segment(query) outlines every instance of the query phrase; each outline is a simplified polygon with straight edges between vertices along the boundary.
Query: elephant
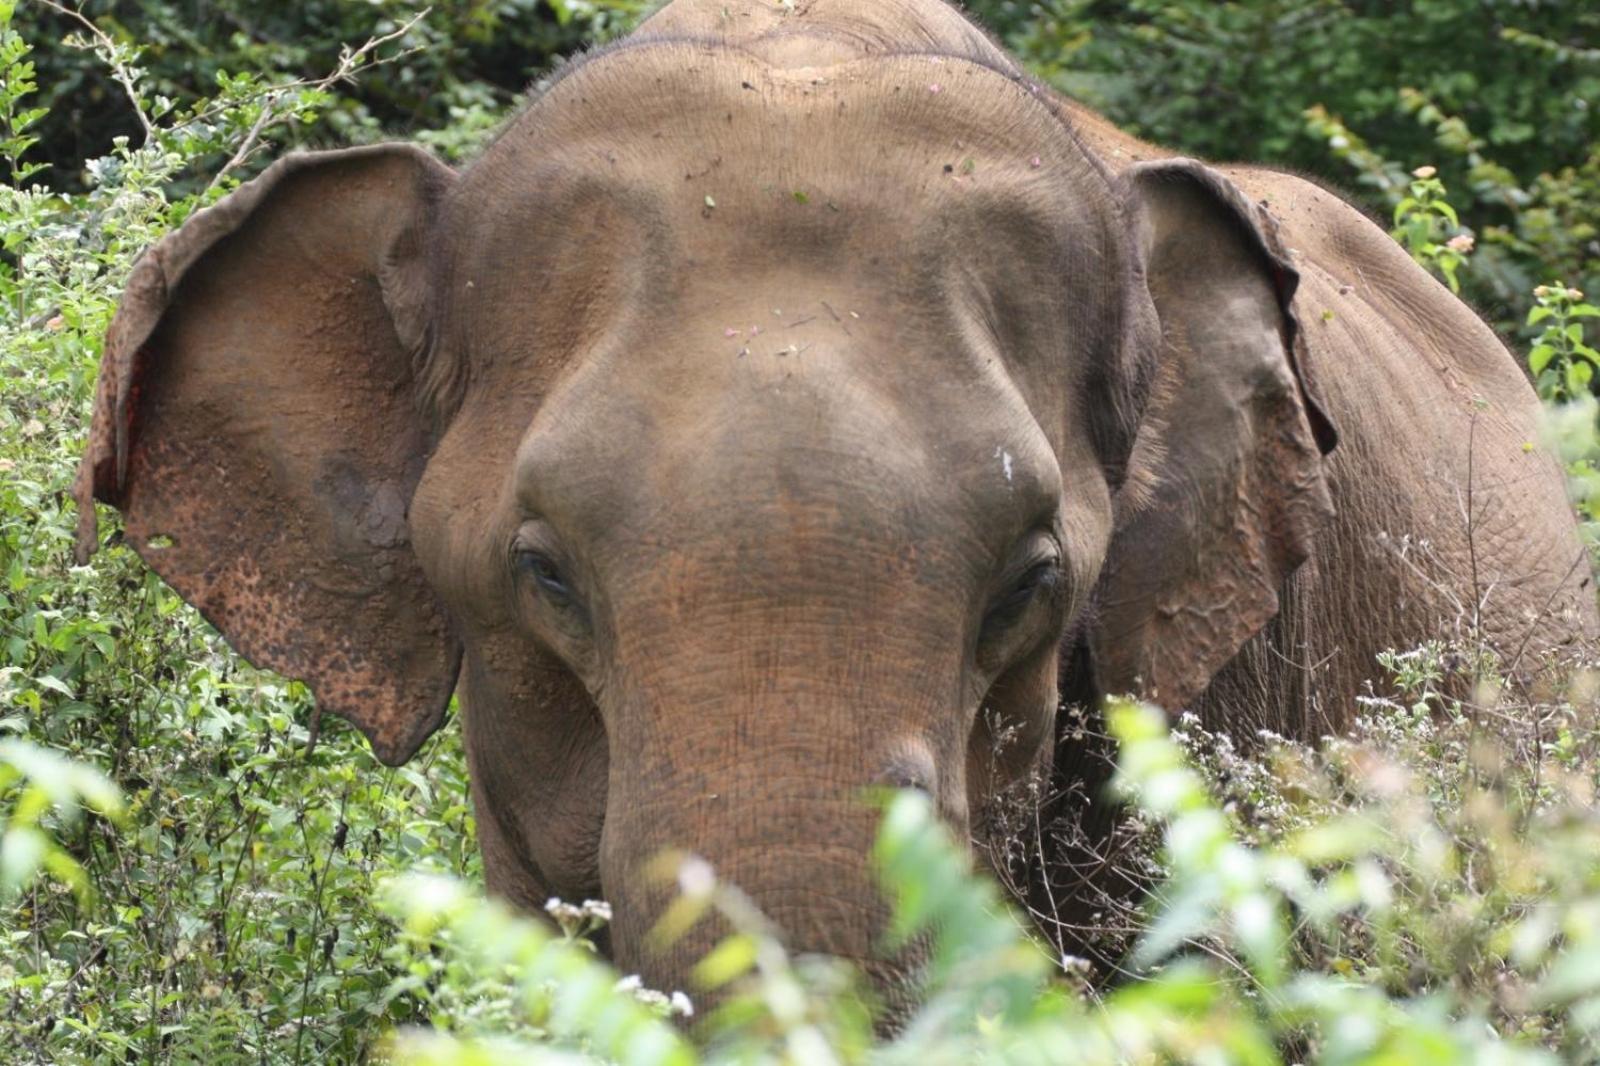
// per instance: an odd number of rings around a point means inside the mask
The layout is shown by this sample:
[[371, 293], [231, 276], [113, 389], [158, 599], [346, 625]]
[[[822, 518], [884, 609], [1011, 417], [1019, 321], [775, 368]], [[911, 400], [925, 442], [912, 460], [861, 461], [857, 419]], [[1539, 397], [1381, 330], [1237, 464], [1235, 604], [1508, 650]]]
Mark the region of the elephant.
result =
[[106, 340], [89, 439], [76, 482], [81, 558], [97, 548], [96, 499], [122, 512], [125, 540], [249, 661], [308, 682], [320, 706], [359, 726], [383, 763], [403, 763], [459, 700], [488, 889], [518, 904], [604, 895], [615, 909], [608, 951], [658, 987], [683, 987], [710, 926], [656, 951], [647, 935], [671, 890], [646, 874], [664, 848], [698, 854], [763, 908], [795, 949], [856, 961], [885, 989], [911, 988], [913, 963], [880, 947], [887, 910], [870, 874], [874, 786], [921, 789], [959, 837], [992, 797], [1035, 774], [1074, 773], [1084, 745], [1060, 725], [1059, 708], [1128, 693], [1230, 732], [1314, 739], [1344, 730], [1381, 650], [1467, 633], [1527, 671], [1549, 654], [1591, 652], [1600, 620], [1559, 464], [1538, 443], [1539, 400], [1497, 336], [1359, 210], [1314, 182], [1254, 166], [1212, 166], [1143, 144], [1039, 83], [944, 0], [675, 0], [622, 40], [565, 65], [470, 164], [456, 170], [406, 142], [287, 155], [148, 250], [135, 267]]

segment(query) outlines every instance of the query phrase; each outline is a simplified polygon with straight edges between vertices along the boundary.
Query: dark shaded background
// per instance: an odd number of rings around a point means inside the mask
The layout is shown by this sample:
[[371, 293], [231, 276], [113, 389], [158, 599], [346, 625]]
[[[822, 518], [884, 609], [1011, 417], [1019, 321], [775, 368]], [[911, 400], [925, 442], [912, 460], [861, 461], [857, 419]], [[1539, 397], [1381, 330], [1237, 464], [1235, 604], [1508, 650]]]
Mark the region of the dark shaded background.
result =
[[[974, 0], [967, 8], [1044, 77], [1139, 135], [1205, 158], [1267, 162], [1295, 169], [1351, 191], [1375, 212], [1387, 214], [1413, 166], [1436, 164], [1480, 249], [1466, 280], [1467, 292], [1504, 331], [1516, 330], [1532, 286], [1555, 279], [1600, 289], [1600, 4], [1547, 0], [1273, 0], [1230, 4], [1204, 0]], [[582, 3], [571, 0], [439, 0], [401, 45], [414, 49], [400, 61], [365, 71], [321, 122], [274, 136], [274, 147], [347, 143], [493, 124], [529, 84], [585, 43], [621, 30], [649, 4], [636, 0]], [[336, 66], [341, 47], [390, 30], [421, 8], [409, 0], [87, 0], [81, 10], [113, 37], [138, 44], [151, 91], [182, 101], [215, 94], [219, 76], [255, 75], [265, 81], [321, 76]], [[29, 158], [49, 165], [39, 178], [59, 190], [82, 188], [86, 161], [108, 153], [116, 136], [139, 137], [139, 127], [105, 66], [67, 39], [78, 27], [37, 0], [23, 0], [18, 27], [35, 44], [41, 102], [51, 108]], [[430, 141], [447, 155], [469, 152], [474, 139]]]

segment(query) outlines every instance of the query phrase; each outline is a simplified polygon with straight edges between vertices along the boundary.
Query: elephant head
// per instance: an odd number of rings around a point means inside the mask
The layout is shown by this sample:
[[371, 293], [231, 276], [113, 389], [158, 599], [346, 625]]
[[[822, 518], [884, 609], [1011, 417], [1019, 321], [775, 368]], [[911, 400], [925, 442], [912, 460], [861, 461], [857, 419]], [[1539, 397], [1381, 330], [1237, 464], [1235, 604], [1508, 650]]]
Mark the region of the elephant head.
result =
[[691, 39], [622, 46], [574, 65], [459, 174], [405, 144], [291, 156], [188, 222], [138, 263], [108, 341], [90, 444], [78, 478], [83, 553], [95, 548], [94, 497], [123, 511], [128, 542], [251, 661], [309, 681], [320, 704], [362, 728], [385, 763], [403, 762], [439, 724], [452, 691], [460, 694], [490, 888], [520, 901], [605, 894], [616, 908], [613, 947], [620, 964], [671, 987], [706, 944], [704, 934], [656, 956], [644, 945], [666, 891], [642, 872], [664, 847], [694, 851], [751, 894], [799, 948], [859, 959], [892, 982], [896, 964], [875, 958], [883, 913], [866, 865], [876, 816], [864, 793], [878, 783], [924, 789], [959, 832], [974, 805], [1051, 759], [1063, 648], [1092, 669], [1094, 686], [1183, 705], [1269, 617], [1328, 507], [1314, 418], [1295, 369], [1294, 274], [1260, 213], [1215, 172], [1189, 160], [1143, 164], [1113, 179], [1035, 91], [979, 58], [879, 55], [814, 68]]

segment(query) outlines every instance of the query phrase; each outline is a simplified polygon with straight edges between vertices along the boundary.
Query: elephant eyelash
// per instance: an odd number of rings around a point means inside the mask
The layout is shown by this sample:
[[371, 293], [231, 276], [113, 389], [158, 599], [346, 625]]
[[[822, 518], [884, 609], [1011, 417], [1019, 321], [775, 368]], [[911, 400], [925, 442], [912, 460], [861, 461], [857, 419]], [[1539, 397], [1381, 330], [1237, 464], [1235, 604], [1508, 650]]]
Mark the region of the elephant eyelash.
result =
[[1030, 567], [1003, 598], [991, 606], [984, 619], [984, 628], [988, 630], [998, 626], [1008, 625], [1019, 617], [1025, 608], [1041, 595], [1053, 593], [1063, 579], [1058, 559], [1041, 561]]
[[546, 554], [526, 548], [517, 548], [514, 553], [514, 565], [519, 572], [528, 576], [541, 590], [554, 599], [564, 602], [572, 600], [572, 590], [557, 564]]

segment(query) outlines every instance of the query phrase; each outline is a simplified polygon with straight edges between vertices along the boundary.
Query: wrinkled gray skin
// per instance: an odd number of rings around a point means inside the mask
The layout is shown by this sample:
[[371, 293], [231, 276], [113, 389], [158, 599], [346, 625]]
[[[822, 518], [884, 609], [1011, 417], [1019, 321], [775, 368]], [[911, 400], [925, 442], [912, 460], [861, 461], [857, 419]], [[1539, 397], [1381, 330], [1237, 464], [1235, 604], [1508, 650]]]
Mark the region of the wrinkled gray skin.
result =
[[356, 722], [390, 763], [409, 757], [459, 692], [490, 888], [531, 907], [552, 895], [611, 899], [616, 961], [662, 987], [680, 987], [709, 930], [654, 955], [643, 938], [666, 894], [641, 871], [665, 847], [697, 852], [752, 895], [800, 949], [861, 959], [892, 989], [905, 968], [875, 955], [883, 914], [866, 865], [875, 819], [861, 792], [877, 782], [925, 788], [958, 832], [1001, 787], [1037, 769], [1068, 772], [1082, 745], [1055, 739], [1058, 697], [1131, 691], [1237, 732], [1312, 736], [1341, 729], [1378, 650], [1455, 632], [1480, 635], [1526, 672], [1562, 643], [1587, 651], [1596, 630], [1594, 599], [1556, 464], [1535, 448], [1537, 400], [1496, 337], [1366, 219], [1329, 192], [1288, 175], [1169, 159], [1028, 82], [992, 43], [935, 0], [678, 1], [622, 44], [574, 65], [460, 173], [405, 145], [290, 157], [152, 250], [137, 269], [109, 340], [94, 430], [79, 482], [85, 552], [95, 546], [91, 493], [125, 512], [128, 540], [249, 658], [311, 682], [323, 706]]

